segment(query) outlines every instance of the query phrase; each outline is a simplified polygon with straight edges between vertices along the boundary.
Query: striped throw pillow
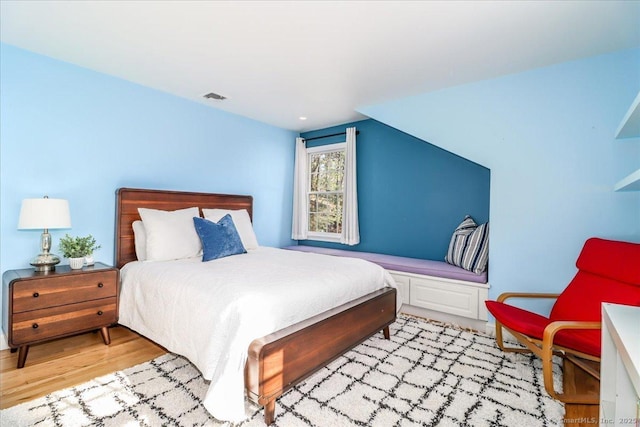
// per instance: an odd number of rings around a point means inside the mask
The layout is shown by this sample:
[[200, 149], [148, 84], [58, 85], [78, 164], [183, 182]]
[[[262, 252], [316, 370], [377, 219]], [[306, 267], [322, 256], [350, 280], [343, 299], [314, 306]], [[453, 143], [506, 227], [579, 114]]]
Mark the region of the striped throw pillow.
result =
[[476, 222], [467, 214], [462, 222], [453, 233], [445, 260], [448, 263], [478, 274], [483, 273], [486, 269], [488, 261], [489, 222], [478, 226]]

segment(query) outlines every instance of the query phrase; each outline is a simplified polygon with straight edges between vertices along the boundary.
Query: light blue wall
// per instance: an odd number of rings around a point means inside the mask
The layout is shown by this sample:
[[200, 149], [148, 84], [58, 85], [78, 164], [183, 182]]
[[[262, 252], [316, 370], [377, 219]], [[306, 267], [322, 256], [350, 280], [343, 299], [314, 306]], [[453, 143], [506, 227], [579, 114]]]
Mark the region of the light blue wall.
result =
[[[561, 291], [575, 273], [575, 261], [586, 238], [594, 236], [640, 242], [640, 192], [612, 192], [614, 184], [640, 166], [640, 140], [614, 141], [614, 134], [622, 118], [640, 89], [640, 50], [636, 49], [570, 62], [495, 79], [460, 86], [359, 109], [366, 115], [487, 167], [491, 170], [490, 297], [494, 298], [503, 291]], [[550, 305], [541, 303], [535, 309], [545, 312]]]
[[[388, 254], [443, 261], [453, 231], [468, 213], [480, 224], [489, 220], [489, 197], [490, 171], [486, 168], [377, 121], [370, 119], [301, 134], [307, 138], [344, 132], [347, 127], [355, 126], [359, 133], [357, 137], [357, 166], [360, 244], [352, 246], [322, 242], [300, 241], [300, 244]], [[345, 141], [344, 135], [308, 141], [308, 147]]]
[[[21, 199], [45, 196], [69, 199], [73, 227], [68, 232], [74, 235], [92, 234], [103, 247], [94, 255], [97, 260], [113, 263], [114, 246], [115, 191], [119, 187], [153, 188], [253, 195], [254, 199], [254, 226], [260, 245], [279, 246], [290, 244], [293, 165], [295, 133], [235, 115], [109, 76], [58, 61], [4, 44], [0, 44], [0, 171], [0, 269], [25, 268], [39, 251], [39, 231], [17, 231]], [[58, 240], [66, 231], [52, 231], [55, 254], [58, 248]]]
[[[115, 189], [123, 186], [249, 194], [254, 195], [256, 232], [261, 244], [274, 246], [289, 245], [294, 133], [287, 131], [2, 44], [0, 44], [0, 270], [24, 267], [38, 251], [39, 232], [16, 230], [21, 199], [46, 195], [70, 200], [74, 235], [93, 234], [103, 246], [95, 258], [112, 263]], [[364, 114], [491, 169], [490, 211], [491, 223], [491, 297], [507, 290], [558, 291], [575, 273], [574, 261], [584, 240], [592, 235], [640, 242], [640, 193], [613, 193], [612, 185], [640, 165], [640, 140], [613, 141], [613, 133], [640, 87], [640, 50], [632, 50], [563, 64], [362, 108]], [[64, 231], [53, 231], [54, 249]]]

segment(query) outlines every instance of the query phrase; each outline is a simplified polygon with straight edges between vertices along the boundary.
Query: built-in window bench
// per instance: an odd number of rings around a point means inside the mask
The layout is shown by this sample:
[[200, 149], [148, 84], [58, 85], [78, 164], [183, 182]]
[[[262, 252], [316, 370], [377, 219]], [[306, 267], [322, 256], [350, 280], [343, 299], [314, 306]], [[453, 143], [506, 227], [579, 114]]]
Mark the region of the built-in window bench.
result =
[[485, 332], [487, 318], [487, 311], [485, 305], [488, 295], [487, 273], [479, 275], [441, 261], [427, 260], [381, 254], [310, 246], [298, 245], [285, 247], [285, 249], [364, 259], [377, 264], [388, 270], [397, 283], [399, 293], [403, 303], [401, 311], [410, 314], [456, 324]]

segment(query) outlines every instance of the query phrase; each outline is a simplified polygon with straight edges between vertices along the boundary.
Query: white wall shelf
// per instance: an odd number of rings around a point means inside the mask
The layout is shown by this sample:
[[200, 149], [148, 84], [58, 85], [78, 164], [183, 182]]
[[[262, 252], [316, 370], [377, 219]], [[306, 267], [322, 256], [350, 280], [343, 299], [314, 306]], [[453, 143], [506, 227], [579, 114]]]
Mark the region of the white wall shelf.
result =
[[640, 169], [638, 169], [617, 183], [614, 188], [615, 191], [640, 191]]
[[634, 138], [640, 137], [640, 92], [636, 97], [620, 124], [616, 133], [615, 139]]
[[[616, 133], [616, 139], [635, 138], [640, 138], [640, 92], [639, 92], [620, 124]], [[638, 169], [617, 183], [614, 188], [614, 191], [640, 191], [640, 169]]]

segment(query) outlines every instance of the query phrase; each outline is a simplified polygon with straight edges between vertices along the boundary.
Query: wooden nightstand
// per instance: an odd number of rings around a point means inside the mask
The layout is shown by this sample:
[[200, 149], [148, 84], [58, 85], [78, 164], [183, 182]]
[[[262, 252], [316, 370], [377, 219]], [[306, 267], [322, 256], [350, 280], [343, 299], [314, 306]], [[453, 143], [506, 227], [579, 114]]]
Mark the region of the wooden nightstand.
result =
[[33, 268], [6, 271], [3, 275], [3, 299], [4, 305], [2, 325], [12, 352], [19, 348], [18, 369], [24, 366], [30, 345], [53, 339], [99, 329], [106, 346], [110, 343], [108, 326], [117, 322], [118, 306], [118, 269], [101, 263], [96, 262], [94, 266], [85, 267], [80, 270], [71, 270], [68, 265], [56, 266], [55, 272], [45, 273], [36, 273]]

